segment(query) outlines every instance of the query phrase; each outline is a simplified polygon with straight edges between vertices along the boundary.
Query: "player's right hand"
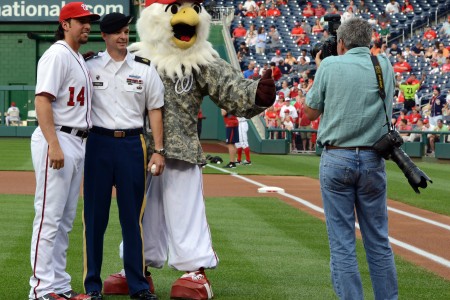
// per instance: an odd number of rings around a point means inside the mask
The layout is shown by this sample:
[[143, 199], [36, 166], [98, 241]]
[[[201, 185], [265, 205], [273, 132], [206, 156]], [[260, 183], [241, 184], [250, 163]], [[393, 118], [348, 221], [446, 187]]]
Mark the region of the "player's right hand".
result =
[[49, 146], [49, 152], [48, 150], [49, 160], [49, 164], [50, 168], [52, 168], [58, 170], [64, 167], [64, 154], [59, 144], [53, 146]]

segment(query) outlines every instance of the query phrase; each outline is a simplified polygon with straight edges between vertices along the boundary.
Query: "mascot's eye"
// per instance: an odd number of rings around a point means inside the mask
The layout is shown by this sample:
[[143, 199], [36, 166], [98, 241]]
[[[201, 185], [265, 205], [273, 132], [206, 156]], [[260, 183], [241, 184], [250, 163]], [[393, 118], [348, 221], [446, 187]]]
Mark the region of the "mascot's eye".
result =
[[192, 5], [192, 7], [197, 13], [198, 14], [201, 12], [202, 8], [200, 5], [201, 4], [195, 3]]
[[167, 12], [169, 9], [172, 14], [177, 14], [179, 9], [180, 4], [176, 3], [175, 3], [168, 5], [165, 10]]

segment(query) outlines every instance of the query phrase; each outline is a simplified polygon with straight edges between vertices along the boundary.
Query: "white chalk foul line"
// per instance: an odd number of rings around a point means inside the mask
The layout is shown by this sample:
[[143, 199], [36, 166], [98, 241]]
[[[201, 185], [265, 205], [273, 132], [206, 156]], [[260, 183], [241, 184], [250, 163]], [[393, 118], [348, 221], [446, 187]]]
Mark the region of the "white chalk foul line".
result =
[[[409, 244], [403, 242], [389, 236], [390, 243], [395, 245], [440, 264], [450, 269], [450, 261], [426, 251]], [[450, 230], [450, 226], [409, 213], [396, 209], [387, 207], [388, 209], [394, 212], [437, 226], [441, 227], [445, 229]], [[283, 192], [278, 192], [278, 194], [291, 199], [322, 214], [324, 213], [324, 210], [320, 207], [313, 204], [299, 197]], [[208, 164], [207, 166], [229, 174], [235, 177], [252, 184], [261, 187], [266, 187], [266, 185], [261, 183], [237, 174], [237, 173], [222, 169]], [[356, 226], [359, 230], [359, 224], [355, 223]]]

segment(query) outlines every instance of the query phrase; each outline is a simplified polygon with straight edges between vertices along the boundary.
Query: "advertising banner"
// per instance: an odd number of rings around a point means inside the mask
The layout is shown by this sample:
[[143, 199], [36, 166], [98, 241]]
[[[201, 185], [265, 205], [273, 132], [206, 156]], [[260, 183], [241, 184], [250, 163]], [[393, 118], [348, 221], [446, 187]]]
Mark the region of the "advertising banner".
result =
[[[0, 0], [0, 22], [57, 22], [61, 8], [67, 3], [74, 2], [76, 1], [46, 0]], [[130, 0], [110, 0], [106, 1], [102, 0], [88, 0], [83, 1], [91, 12], [102, 16], [108, 13], [115, 12], [119, 12], [128, 15], [130, 14]]]

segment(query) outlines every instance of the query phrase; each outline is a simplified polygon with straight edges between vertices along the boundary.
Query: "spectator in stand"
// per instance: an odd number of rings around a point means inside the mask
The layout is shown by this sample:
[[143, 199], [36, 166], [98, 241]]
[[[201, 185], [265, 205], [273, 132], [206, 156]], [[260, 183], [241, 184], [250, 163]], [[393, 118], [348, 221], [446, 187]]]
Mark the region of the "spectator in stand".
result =
[[433, 58], [435, 54], [434, 49], [434, 47], [432, 46], [428, 47], [427, 47], [425, 52], [424, 55], [424, 56], [426, 59], [428, 61]]
[[418, 106], [414, 106], [412, 109], [411, 113], [407, 116], [408, 120], [408, 122], [412, 125], [413, 125], [417, 124], [418, 120], [420, 120], [422, 117], [420, 110]]
[[317, 5], [317, 6], [314, 11], [315, 11], [314, 15], [319, 19], [326, 14], [326, 11], [322, 4], [319, 2]]
[[400, 12], [400, 7], [399, 3], [394, 0], [390, 0], [390, 1], [386, 6], [385, 11], [390, 14], [395, 14]]
[[309, 64], [306, 60], [305, 57], [301, 56], [299, 58], [299, 62], [297, 66], [296, 65], [296, 70], [299, 74], [299, 75], [303, 77], [306, 71], [310, 69], [310, 65]]
[[300, 35], [301, 34], [305, 33], [302, 27], [301, 26], [300, 22], [296, 21], [293, 28], [292, 28], [291, 32], [291, 36], [295, 38], [298, 38]]
[[265, 4], [263, 3], [261, 3], [259, 7], [258, 14], [258, 16], [265, 18], [267, 15], [267, 9]]
[[263, 76], [261, 76], [257, 67], [255, 67], [253, 71], [253, 74], [249, 76], [249, 79], [257, 80], [261, 78]]
[[414, 11], [414, 7], [412, 5], [409, 0], [405, 0], [402, 6], [401, 7], [401, 12], [404, 13], [412, 12]]
[[288, 85], [288, 82], [285, 80], [282, 81], [282, 86], [280, 90], [278, 91], [281, 92], [282, 92], [286, 98], [290, 98], [290, 89]]
[[244, 17], [245, 17], [246, 10], [244, 8], [242, 3], [239, 3], [237, 8], [234, 13], [235, 16]]
[[245, 42], [241, 42], [239, 48], [237, 52], [237, 58], [239, 62], [240, 66], [240, 67], [242, 70], [245, 66], [245, 62], [244, 58], [248, 56], [249, 54], [249, 49], [246, 45]]
[[[305, 97], [300, 95], [299, 99], [297, 106], [296, 105], [298, 116], [298, 125], [300, 130], [312, 129], [311, 128], [311, 123], [310, 119], [306, 116], [305, 111]], [[311, 137], [312, 133], [310, 132], [306, 132], [302, 131], [301, 130], [300, 135], [302, 142], [302, 147], [303, 151], [312, 151], [313, 146], [311, 142]]]
[[307, 63], [309, 64], [311, 61], [310, 57], [307, 55], [307, 51], [306, 49], [302, 49], [301, 52], [301, 53], [298, 59], [297, 59], [299, 62], [300, 58], [300, 57], [304, 57]]
[[245, 37], [247, 33], [247, 31], [241, 22], [240, 22], [236, 28], [234, 29], [232, 34], [233, 38], [233, 39], [238, 38]]
[[365, 5], [365, 1], [363, 0], [361, 0], [357, 9], [357, 12], [358, 14], [367, 13], [369, 12], [369, 8]]
[[255, 49], [256, 47], [256, 53], [259, 54], [265, 54], [265, 50], [266, 46], [267, 35], [263, 26], [262, 26], [258, 28], [258, 32], [256, 42]]
[[244, 10], [247, 11], [248, 11], [253, 8], [253, 11], [256, 11], [257, 9], [257, 5], [255, 1], [251, 0], [246, 0], [243, 5]]
[[407, 110], [405, 109], [401, 109], [399, 113], [399, 115], [396, 119], [395, 126], [397, 128], [400, 126], [401, 122], [403, 119], [407, 119], [406, 112], [407, 114]]
[[291, 65], [285, 63], [284, 59], [280, 61], [278, 67], [283, 75], [287, 75], [291, 73], [292, 73], [293, 69]]
[[287, 116], [289, 116], [294, 123], [296, 123], [298, 118], [298, 114], [296, 109], [294, 105], [291, 103], [291, 99], [289, 97], [285, 97], [285, 101], [283, 105], [280, 110], [280, 118], [282, 119]]
[[388, 14], [384, 11], [382, 11], [380, 15], [379, 13], [378, 20], [377, 24], [386, 23], [386, 24], [390, 23], [390, 18]]
[[450, 54], [449, 50], [445, 47], [444, 43], [440, 42], [438, 48], [438, 50], [441, 50], [444, 57], [448, 57]]
[[414, 56], [423, 56], [425, 52], [425, 50], [421, 42], [419, 40], [411, 49], [411, 55]]
[[311, 17], [315, 15], [315, 11], [313, 7], [311, 2], [307, 2], [305, 7], [304, 8], [302, 12], [302, 15], [306, 18]]
[[391, 45], [391, 46], [388, 51], [388, 56], [393, 56], [395, 57], [400, 54], [401, 56], [402, 52], [402, 49], [398, 47], [398, 45], [394, 43], [392, 44]]
[[305, 33], [301, 34], [300, 34], [298, 38], [295, 40], [297, 41], [295, 41], [298, 46], [307, 45], [311, 44], [310, 43], [310, 40], [307, 34]]
[[319, 129], [320, 119], [320, 115], [317, 119], [311, 122], [311, 129], [317, 130], [311, 134], [311, 138], [310, 143], [311, 143], [312, 151], [315, 151], [316, 149], [317, 133], [318, 127]]
[[317, 19], [315, 20], [315, 24], [312, 28], [312, 32], [315, 36], [316, 35], [323, 33], [324, 29], [325, 28], [321, 25], [320, 20], [321, 19]]
[[294, 58], [292, 54], [289, 50], [286, 55], [285, 62], [285, 63], [290, 65], [293, 66], [293, 65], [298, 63], [295, 57]]
[[300, 94], [302, 94], [298, 87], [298, 82], [294, 81], [293, 86], [290, 90], [289, 97], [292, 99], [296, 99], [296, 97]]
[[326, 14], [334, 14], [335, 12], [336, 10], [337, 12], [337, 8], [334, 2], [330, 2], [329, 4], [329, 8], [326, 10]]
[[268, 34], [270, 39], [269, 40], [271, 50], [279, 48], [281, 45], [281, 38], [277, 30], [275, 25], [271, 25], [270, 28], [270, 30]]
[[405, 46], [405, 48], [402, 53], [402, 54], [405, 58], [410, 56], [411, 55], [411, 51], [409, 46]]
[[436, 126], [437, 122], [437, 120], [442, 119], [442, 111], [444, 107], [446, 104], [446, 98], [443, 94], [442, 96], [441, 93], [440, 87], [434, 85], [433, 90], [433, 94], [429, 101], [428, 106], [429, 104], [430, 110], [430, 115], [429, 120], [431, 125]]
[[430, 41], [434, 41], [436, 39], [437, 35], [436, 31], [431, 28], [431, 26], [426, 26], [425, 29], [423, 38]]
[[381, 48], [382, 44], [380, 40], [376, 41], [375, 41], [372, 46], [370, 50], [371, 55], [376, 56], [380, 54], [381, 50]]
[[278, 81], [282, 76], [282, 74], [280, 70], [276, 65], [274, 62], [270, 62], [270, 66], [272, 70], [272, 79], [273, 77], [274, 81]]
[[[269, 129], [273, 129], [277, 128], [278, 115], [277, 114], [274, 109], [274, 106], [272, 106], [267, 109], [266, 110], [264, 116], [266, 127]], [[276, 133], [272, 132], [271, 132], [269, 137], [272, 139], [276, 138]]]
[[303, 18], [302, 21], [301, 26], [306, 34], [310, 34], [312, 30], [311, 27], [307, 21], [306, 18]]
[[274, 62], [277, 66], [279, 65], [280, 61], [284, 61], [284, 59], [281, 55], [281, 51], [277, 49], [275, 52], [275, 56], [272, 57], [270, 61], [270, 62]]
[[446, 57], [444, 55], [442, 50], [438, 50], [437, 53], [436, 57], [435, 59], [439, 67], [441, 67], [444, 63], [445, 65], [446, 59]]
[[349, 3], [350, 4], [346, 7], [346, 11], [348, 11], [348, 8], [352, 7], [350, 8], [352, 8], [352, 12], [355, 13], [357, 12], [357, 7], [353, 0], [350, 0]]
[[[424, 120], [421, 118], [420, 117], [414, 125], [412, 125], [412, 130], [415, 131], [423, 131], [424, 125]], [[420, 133], [411, 133], [408, 141], [411, 142], [415, 142], [422, 141], [422, 134]]]
[[381, 41], [380, 34], [378, 33], [376, 28], [372, 28], [372, 32], [371, 43], [373, 44], [377, 42]]
[[255, 18], [259, 15], [258, 14], [255, 8], [253, 7], [255, 6], [250, 6], [248, 10], [246, 11], [245, 16], [246, 17], [251, 18]]
[[268, 18], [269, 17], [271, 16], [276, 17], [281, 16], [281, 11], [275, 6], [277, 5], [272, 4], [269, 9], [268, 9], [266, 14]]
[[254, 61], [250, 61], [248, 65], [248, 66], [247, 70], [243, 72], [243, 74], [245, 78], [249, 78], [254, 72], [254, 69], [256, 65], [256, 62]]
[[322, 43], [326, 41], [330, 37], [329, 35], [329, 31], [326, 29], [324, 29], [323, 33], [320, 39], [320, 43], [321, 41]]
[[258, 33], [256, 29], [254, 24], [251, 24], [244, 38], [245, 38], [245, 42], [248, 47], [255, 47], [257, 40]]
[[443, 23], [441, 29], [440, 27], [439, 33], [445, 35], [446, 37], [450, 37], [450, 15], [448, 15], [447, 21], [446, 21]]
[[381, 45], [381, 50], [379, 54], [379, 55], [383, 55], [388, 56], [388, 48], [387, 43], [386, 45], [385, 43]]
[[408, 124], [408, 120], [406, 119], [402, 119], [400, 122], [399, 126], [396, 129], [400, 131], [400, 137], [401, 136], [404, 142], [409, 141], [410, 137], [410, 133], [406, 132], [401, 132], [402, 131], [410, 131], [412, 130], [412, 126]]
[[410, 112], [415, 105], [415, 96], [421, 85], [425, 78], [425, 74], [424, 76], [423, 74], [421, 82], [416, 82], [415, 78], [409, 78], [403, 83], [399, 85], [399, 88], [403, 94], [404, 98], [404, 108], [408, 114], [408, 112]]
[[263, 76], [266, 70], [267, 71], [269, 69], [269, 65], [268, 63], [264, 63], [263, 66], [264, 67], [260, 69], [259, 74], [261, 76]]
[[[434, 156], [435, 148], [435, 143], [441, 141], [441, 135], [439, 134], [429, 134], [428, 137], [430, 147], [431, 153], [430, 151], [430, 156]], [[443, 120], [438, 118], [436, 126], [434, 127], [433, 131], [438, 132], [448, 132], [449, 130], [448, 126], [443, 124]]]
[[369, 18], [368, 23], [372, 25], [373, 26], [377, 24], [378, 24], [378, 20], [376, 19], [375, 18], [374, 14], [371, 14]]
[[397, 58], [397, 62], [393, 64], [394, 70], [394, 72], [398, 73], [411, 72], [412, 68], [410, 64], [406, 61], [404, 56], [402, 55], [398, 55]]
[[387, 43], [388, 39], [390, 35], [390, 28], [389, 28], [387, 23], [383, 22], [380, 23], [380, 28], [379, 33], [380, 37], [383, 42], [383, 43]]
[[448, 57], [447, 56], [446, 61], [441, 67], [442, 74], [443, 73], [449, 73], [450, 71], [450, 57]]

